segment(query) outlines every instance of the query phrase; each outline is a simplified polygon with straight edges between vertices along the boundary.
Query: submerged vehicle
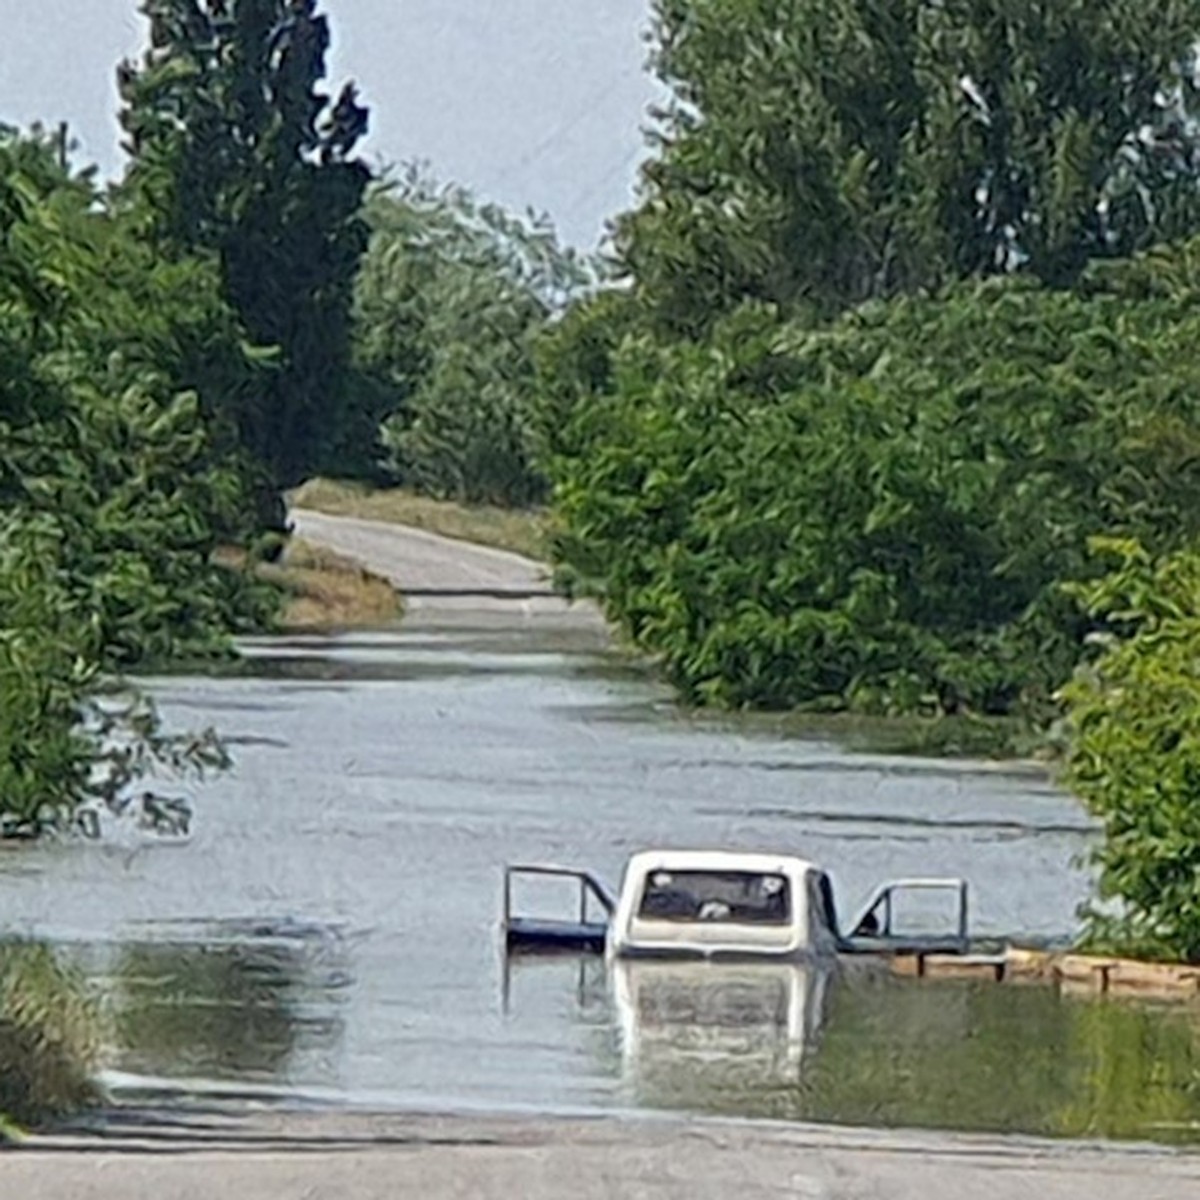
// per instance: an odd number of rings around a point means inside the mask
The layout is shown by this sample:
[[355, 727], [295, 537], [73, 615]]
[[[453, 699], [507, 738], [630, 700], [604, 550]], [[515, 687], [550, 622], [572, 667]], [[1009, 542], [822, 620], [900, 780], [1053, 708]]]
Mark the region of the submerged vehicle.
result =
[[[634, 854], [627, 862], [619, 891], [614, 893], [592, 871], [540, 863], [507, 867], [503, 891], [504, 1009], [509, 1014], [514, 977], [547, 971], [560, 985], [578, 971], [574, 989], [581, 1009], [605, 1004], [616, 1027], [622, 1086], [641, 1105], [688, 1107], [699, 1094], [719, 1109], [724, 1096], [790, 1094], [820, 1033], [833, 991], [843, 979], [926, 959], [968, 965], [968, 885], [962, 879], [904, 878], [876, 887], [859, 916], [843, 928], [838, 917], [832, 879], [819, 865], [795, 855], [659, 848]], [[550, 892], [567, 915], [542, 916]], [[576, 963], [562, 962], [563, 953], [576, 955]]]
[[[614, 895], [592, 872], [575, 868], [538, 864], [509, 866], [505, 871], [503, 925], [506, 949], [512, 952], [588, 951], [611, 958], [797, 961], [831, 959], [842, 954], [965, 954], [969, 952], [967, 883], [957, 878], [921, 878], [894, 880], [878, 887], [860, 916], [844, 932], [839, 924], [831, 879], [819, 865], [795, 856], [727, 851], [649, 850], [630, 857], [619, 893]], [[579, 907], [569, 919], [522, 915], [516, 908], [516, 888], [529, 878], [576, 881]], [[899, 917], [907, 903], [917, 897], [949, 899], [953, 912], [937, 926], [906, 927]]]

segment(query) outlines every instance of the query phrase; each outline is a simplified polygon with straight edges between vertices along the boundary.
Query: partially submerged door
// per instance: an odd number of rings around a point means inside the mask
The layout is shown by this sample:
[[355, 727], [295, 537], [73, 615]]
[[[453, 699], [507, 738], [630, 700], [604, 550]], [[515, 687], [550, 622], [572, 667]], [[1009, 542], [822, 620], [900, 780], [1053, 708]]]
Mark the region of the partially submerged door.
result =
[[968, 917], [968, 886], [965, 880], [954, 878], [904, 879], [882, 884], [871, 897], [861, 915], [841, 941], [841, 950], [852, 953], [939, 953], [966, 954], [969, 950]]
[[[615, 898], [603, 882], [586, 870], [550, 865], [531, 864], [510, 866], [505, 871], [503, 906], [503, 927], [506, 951], [528, 953], [564, 951], [603, 953], [610, 920], [615, 907]], [[567, 884], [565, 900], [570, 911], [549, 913], [525, 911], [529, 904], [529, 897], [519, 893], [538, 883], [559, 885], [555, 906], [559, 909], [564, 898], [560, 885]]]

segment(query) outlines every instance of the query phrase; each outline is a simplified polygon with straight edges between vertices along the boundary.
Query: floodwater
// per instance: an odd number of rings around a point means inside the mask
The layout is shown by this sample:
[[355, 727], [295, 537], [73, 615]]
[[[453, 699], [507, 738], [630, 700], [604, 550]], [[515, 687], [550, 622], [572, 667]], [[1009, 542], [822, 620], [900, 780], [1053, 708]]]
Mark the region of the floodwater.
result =
[[[987, 764], [850, 756], [834, 745], [682, 716], [655, 685], [588, 643], [462, 631], [412, 630], [396, 634], [255, 644], [239, 678], [169, 680], [155, 686], [165, 714], [178, 727], [217, 726], [231, 742], [237, 769], [194, 789], [197, 817], [187, 842], [154, 841], [114, 828], [102, 844], [47, 846], [0, 856], [6, 932], [49, 940], [78, 962], [104, 1001], [110, 1024], [105, 1080], [118, 1102], [264, 1101], [411, 1109], [676, 1110], [840, 1122], [1162, 1138], [1200, 1138], [1200, 1040], [1194, 1015], [1065, 998], [1049, 990], [895, 981], [859, 964], [834, 976], [799, 968], [655, 967], [609, 973], [599, 959], [505, 961], [496, 935], [504, 863], [547, 860], [588, 866], [615, 883], [628, 853], [652, 845], [764, 848], [809, 856], [832, 871], [843, 921], [858, 910], [878, 880], [903, 875], [963, 875], [971, 881], [974, 932], [1052, 942], [1070, 938], [1089, 880], [1078, 862], [1093, 834], [1082, 812], [1036, 772]], [[556, 906], [565, 897], [530, 893], [521, 903]]]

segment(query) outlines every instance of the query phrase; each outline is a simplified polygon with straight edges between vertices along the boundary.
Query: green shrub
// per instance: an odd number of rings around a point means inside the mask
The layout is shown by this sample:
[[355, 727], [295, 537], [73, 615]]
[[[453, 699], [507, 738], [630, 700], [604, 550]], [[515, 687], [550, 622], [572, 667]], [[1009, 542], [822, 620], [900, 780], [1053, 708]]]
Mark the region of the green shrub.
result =
[[95, 1103], [100, 1098], [93, 1076], [101, 1044], [102, 1027], [98, 1008], [87, 993], [82, 981], [45, 945], [27, 943], [0, 944], [0, 1118], [25, 1126], [35, 1126], [72, 1114]]
[[[1053, 292], [1013, 279], [959, 287], [937, 298], [909, 298], [864, 307], [826, 328], [782, 326], [769, 308], [749, 308], [718, 327], [709, 343], [662, 343], [627, 333], [610, 355], [607, 371], [572, 369], [570, 351], [558, 346], [559, 375], [570, 383], [545, 403], [566, 424], [549, 462], [563, 532], [557, 550], [568, 580], [602, 598], [610, 614], [692, 700], [730, 705], [848, 707], [881, 712], [1048, 713], [1091, 625], [1062, 592], [1061, 582], [1094, 575], [1086, 539], [1107, 530], [1135, 537], [1162, 551], [1200, 535], [1200, 364], [1197, 360], [1196, 247], [1190, 245], [1161, 270], [1145, 262], [1089, 284], [1083, 294]], [[575, 332], [585, 358], [599, 338], [585, 325]]]
[[1094, 945], [1155, 957], [1200, 962], [1200, 552], [1195, 547], [1155, 559], [1134, 542], [1108, 540], [1097, 545], [1120, 559], [1115, 572], [1081, 590], [1091, 613], [1112, 623], [1123, 636], [1111, 635], [1103, 652], [1065, 690], [1073, 739], [1067, 769], [1067, 781], [1104, 825], [1104, 843], [1095, 853], [1102, 905], [1089, 913], [1089, 937]]
[[207, 276], [198, 264], [163, 267], [137, 238], [135, 225], [104, 210], [87, 177], [70, 177], [44, 143], [0, 132], [0, 835], [31, 835], [68, 824], [80, 804], [90, 800], [116, 802], [127, 784], [153, 767], [203, 767], [223, 761], [212, 737], [168, 739], [145, 697], [119, 680], [122, 673], [181, 658], [231, 656], [230, 633], [240, 625], [265, 620], [269, 600], [242, 575], [220, 569], [213, 561], [219, 530], [245, 529], [246, 520], [230, 515], [242, 493], [234, 465], [214, 463], [198, 397], [178, 386], [185, 362], [225, 343], [229, 326], [204, 288]]

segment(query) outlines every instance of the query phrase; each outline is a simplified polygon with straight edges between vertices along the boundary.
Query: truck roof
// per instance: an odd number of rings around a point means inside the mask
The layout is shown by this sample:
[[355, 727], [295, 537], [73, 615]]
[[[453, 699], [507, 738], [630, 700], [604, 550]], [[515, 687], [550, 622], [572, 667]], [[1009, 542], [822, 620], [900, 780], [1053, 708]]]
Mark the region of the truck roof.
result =
[[821, 870], [816, 864], [797, 856], [756, 852], [659, 849], [639, 852], [630, 857], [627, 868], [627, 877], [653, 870], [673, 869], [683, 871], [735, 872], [798, 874]]

